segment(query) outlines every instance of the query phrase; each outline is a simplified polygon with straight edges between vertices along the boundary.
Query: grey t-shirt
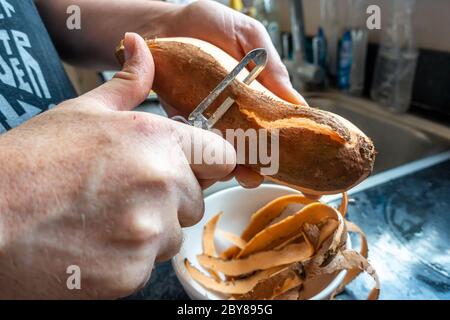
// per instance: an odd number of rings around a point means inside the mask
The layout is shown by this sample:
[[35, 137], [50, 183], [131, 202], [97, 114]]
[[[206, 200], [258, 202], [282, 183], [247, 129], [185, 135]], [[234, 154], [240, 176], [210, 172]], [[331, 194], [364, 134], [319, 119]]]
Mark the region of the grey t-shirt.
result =
[[50, 108], [64, 100], [75, 97], [76, 93], [62, 66], [61, 62], [44, 25], [32, 0], [0, 0], [0, 134], [19, 125], [34, 116]]

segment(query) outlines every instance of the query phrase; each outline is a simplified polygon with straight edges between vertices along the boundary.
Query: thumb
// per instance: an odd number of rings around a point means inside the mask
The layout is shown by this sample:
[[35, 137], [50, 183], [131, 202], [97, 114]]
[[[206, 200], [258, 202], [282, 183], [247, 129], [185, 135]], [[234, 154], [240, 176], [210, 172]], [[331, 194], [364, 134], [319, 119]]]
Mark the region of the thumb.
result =
[[144, 39], [136, 33], [126, 33], [123, 42], [125, 50], [125, 62], [121, 71], [117, 72], [113, 79], [82, 96], [82, 97], [96, 100], [104, 105], [104, 106], [113, 110], [122, 110], [127, 111], [133, 109], [145, 100], [151, 90], [154, 78], [155, 68], [153, 58], [149, 49]]

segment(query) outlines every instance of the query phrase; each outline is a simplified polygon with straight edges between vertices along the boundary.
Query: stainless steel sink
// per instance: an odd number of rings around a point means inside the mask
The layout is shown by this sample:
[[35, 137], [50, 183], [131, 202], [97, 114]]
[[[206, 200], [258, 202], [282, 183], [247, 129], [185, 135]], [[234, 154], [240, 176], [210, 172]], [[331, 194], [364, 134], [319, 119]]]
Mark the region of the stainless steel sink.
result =
[[[448, 230], [450, 223], [448, 195], [449, 185], [448, 167], [445, 163], [450, 157], [450, 152], [441, 153], [450, 149], [450, 129], [432, 122], [407, 114], [396, 115], [386, 112], [379, 106], [366, 100], [349, 97], [334, 93], [307, 94], [307, 101], [313, 106], [341, 115], [352, 122], [373, 139], [378, 151], [375, 167], [375, 173], [383, 172], [370, 178], [357, 187], [350, 191], [351, 203], [349, 207], [348, 218], [359, 225], [366, 233], [370, 248], [369, 258], [379, 274], [382, 288], [380, 299], [448, 299], [450, 292], [449, 241]], [[362, 277], [347, 287], [341, 299], [363, 298], [370, 287], [371, 282]]]
[[305, 96], [310, 106], [335, 113], [347, 119], [353, 123], [369, 136], [373, 140], [377, 150], [377, 157], [375, 165], [374, 173], [378, 173], [398, 166], [416, 160], [450, 149], [450, 129], [408, 114], [403, 115], [386, 112], [377, 105], [367, 100], [351, 97], [336, 93], [312, 93]]

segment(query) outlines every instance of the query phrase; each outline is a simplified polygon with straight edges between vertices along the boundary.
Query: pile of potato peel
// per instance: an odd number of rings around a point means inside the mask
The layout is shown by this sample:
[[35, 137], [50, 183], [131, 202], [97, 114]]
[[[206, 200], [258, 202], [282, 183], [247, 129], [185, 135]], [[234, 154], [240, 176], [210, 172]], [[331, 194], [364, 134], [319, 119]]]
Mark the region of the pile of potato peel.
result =
[[[276, 299], [295, 300], [305, 298], [305, 288], [308, 283], [323, 276], [336, 274], [340, 270], [348, 270], [346, 277], [331, 297], [332, 298], [344, 289], [346, 285], [362, 272], [366, 272], [375, 280], [375, 286], [368, 295], [368, 299], [378, 299], [380, 288], [379, 280], [376, 273], [367, 260], [368, 248], [365, 236], [359, 227], [344, 218], [347, 210], [348, 198], [344, 192], [339, 208], [335, 209], [326, 204], [306, 198], [298, 194], [283, 196], [272, 201], [253, 214], [248, 225], [240, 236], [219, 230], [220, 235], [234, 245], [218, 255], [216, 251], [214, 240], [217, 225], [222, 213], [217, 214], [205, 225], [203, 233], [203, 253], [197, 256], [198, 262], [209, 275], [197, 269], [186, 258], [185, 266], [192, 278], [207, 289], [223, 294], [232, 299], [258, 300], [263, 299]], [[347, 232], [353, 232], [359, 234], [361, 242], [360, 252], [346, 249]], [[279, 221], [276, 221], [290, 203], [304, 205], [298, 212]]]

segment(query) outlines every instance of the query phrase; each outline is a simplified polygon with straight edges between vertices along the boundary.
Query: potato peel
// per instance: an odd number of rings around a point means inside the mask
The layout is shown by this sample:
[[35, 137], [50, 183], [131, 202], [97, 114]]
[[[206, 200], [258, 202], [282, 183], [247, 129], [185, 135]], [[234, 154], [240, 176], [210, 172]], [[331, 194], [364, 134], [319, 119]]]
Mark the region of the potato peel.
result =
[[380, 282], [375, 270], [371, 266], [367, 260], [367, 259], [360, 255], [357, 251], [346, 250], [341, 252], [340, 252], [338, 256], [333, 260], [332, 264], [327, 268], [331, 269], [338, 270], [348, 269], [346, 270], [358, 269], [366, 273], [372, 277], [375, 283], [374, 288], [370, 292], [367, 299], [370, 300], [374, 300], [378, 299], [380, 290]]
[[203, 239], [202, 243], [203, 249], [204, 254], [215, 256], [216, 254], [216, 250], [214, 240], [214, 236], [217, 224], [220, 218], [223, 213], [221, 212], [220, 212], [208, 221], [208, 222], [205, 226], [203, 232]]
[[[361, 229], [355, 224], [346, 220], [346, 226], [349, 232], [357, 233], [360, 237], [361, 245], [360, 252], [359, 252], [361, 256], [367, 259], [368, 255], [368, 244], [365, 235]], [[353, 281], [363, 270], [358, 267], [349, 269], [343, 281], [340, 285], [336, 290], [333, 296], [343, 291], [346, 285]]]
[[[220, 230], [221, 236], [233, 244], [218, 257], [214, 245], [214, 236], [220, 214], [213, 217], [205, 227], [203, 235], [203, 253], [197, 256], [198, 263], [212, 275], [210, 277], [191, 265], [189, 261], [185, 261], [186, 269], [193, 279], [209, 290], [227, 295], [232, 299], [304, 299], [312, 287], [321, 281], [325, 284], [341, 270], [348, 270], [347, 274], [343, 281], [330, 298], [332, 299], [362, 272], [366, 272], [374, 279], [375, 285], [368, 295], [369, 300], [378, 299], [380, 291], [380, 284], [377, 274], [367, 260], [368, 252], [367, 240], [362, 230], [356, 225], [344, 219], [348, 205], [348, 197], [344, 192], [339, 208], [335, 209], [323, 203], [311, 200], [299, 195], [285, 196], [274, 200], [253, 214], [248, 226], [240, 236]], [[361, 239], [361, 252], [346, 249], [347, 232], [357, 233]], [[305, 205], [300, 211], [278, 222], [273, 221], [281, 215], [288, 205], [292, 203]]]
[[300, 231], [304, 223], [317, 224], [326, 218], [337, 218], [339, 215], [336, 210], [329, 206], [318, 202], [307, 205], [295, 214], [290, 216], [279, 222], [269, 226], [254, 236], [241, 251], [236, 258], [243, 258], [251, 254], [274, 247], [280, 244], [296, 234]]
[[210, 269], [217, 271], [230, 276], [236, 276], [252, 272], [259, 270], [263, 270], [278, 266], [306, 260], [312, 256], [314, 252], [314, 248], [304, 241], [303, 243], [289, 245], [280, 250], [274, 250], [259, 252], [242, 259], [224, 260], [206, 255], [200, 255], [196, 257], [201, 266]]
[[[286, 208], [288, 206], [292, 204], [298, 204], [307, 205], [317, 201], [308, 198], [302, 195], [294, 194], [280, 197], [270, 202], [253, 214], [251, 217], [249, 225], [246, 228], [241, 234], [241, 238], [245, 241], [249, 241], [257, 234], [270, 224], [274, 220], [280, 216]], [[227, 251], [222, 257], [224, 258], [232, 256], [230, 254], [240, 250], [230, 247]]]
[[214, 279], [204, 274], [199, 270], [190, 264], [190, 263], [186, 258], [185, 263], [186, 269], [193, 279], [202, 285], [206, 288], [218, 292], [226, 294], [244, 294], [252, 290], [253, 288], [260, 280], [268, 278], [273, 273], [280, 269], [278, 268], [271, 270], [265, 270], [248, 277], [241, 280], [226, 281], [218, 282]]
[[342, 195], [342, 199], [339, 207], [338, 210], [341, 214], [344, 219], [345, 217], [347, 212], [348, 206], [348, 196], [346, 192], [345, 191]]
[[220, 254], [220, 258], [226, 260], [232, 259], [234, 257], [239, 253], [241, 249], [240, 248], [236, 246], [232, 246], [227, 249]]
[[251, 238], [261, 231], [275, 219], [281, 215], [288, 205], [293, 204], [300, 204], [307, 205], [317, 201], [309, 199], [304, 196], [295, 194], [296, 195], [289, 195], [277, 198], [266, 205], [260, 209], [254, 214], [252, 216], [249, 224], [245, 230], [241, 233], [241, 238], [248, 242]]
[[[243, 295], [237, 297], [237, 299], [246, 300], [254, 300], [269, 299], [282, 294], [283, 293], [290, 290], [293, 287], [301, 285], [302, 281], [303, 273], [303, 266], [299, 263], [293, 263], [288, 267], [283, 270], [276, 273], [266, 279], [260, 281], [254, 286], [252, 290]], [[290, 283], [286, 283], [287, 280]]]
[[[204, 228], [203, 233], [202, 248], [203, 246], [203, 253], [210, 256], [216, 256], [216, 251], [214, 239], [214, 236], [217, 224], [222, 214], [222, 212], [220, 212], [208, 221]], [[218, 275], [216, 271], [207, 269], [209, 270], [207, 270], [216, 281], [220, 281], [221, 280], [219, 275]]]
[[219, 232], [220, 236], [228, 241], [233, 244], [240, 249], [241, 249], [246, 246], [247, 242], [240, 237], [227, 231], [219, 230]]

